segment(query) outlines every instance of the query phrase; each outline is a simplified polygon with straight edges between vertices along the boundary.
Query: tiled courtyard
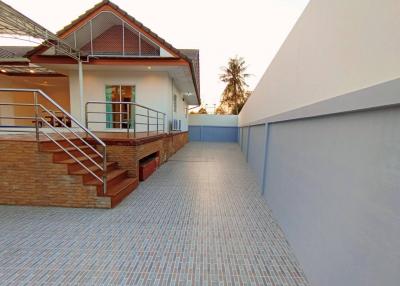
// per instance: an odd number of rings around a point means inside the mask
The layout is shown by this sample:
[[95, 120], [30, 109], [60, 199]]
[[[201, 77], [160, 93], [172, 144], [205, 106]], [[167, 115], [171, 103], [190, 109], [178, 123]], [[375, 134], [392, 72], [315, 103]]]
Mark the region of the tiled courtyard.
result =
[[117, 207], [111, 210], [0, 206], [0, 285], [245, 285], [308, 285], [280, 229], [271, 216], [271, 212], [260, 195], [257, 184], [242, 155], [237, 144], [219, 143], [190, 143], [174, 156]]

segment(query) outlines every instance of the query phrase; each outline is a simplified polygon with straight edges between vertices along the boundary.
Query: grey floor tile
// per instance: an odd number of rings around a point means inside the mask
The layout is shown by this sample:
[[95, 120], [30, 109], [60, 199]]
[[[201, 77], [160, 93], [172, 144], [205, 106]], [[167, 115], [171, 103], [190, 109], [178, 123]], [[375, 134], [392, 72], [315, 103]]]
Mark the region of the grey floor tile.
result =
[[246, 163], [237, 144], [219, 143], [190, 143], [175, 155], [115, 209], [109, 210], [0, 206], [0, 278], [2, 285], [196, 285], [265, 285], [284, 286], [295, 285], [301, 286], [309, 285], [281, 230], [273, 218], [270, 210], [261, 196], [256, 180]]

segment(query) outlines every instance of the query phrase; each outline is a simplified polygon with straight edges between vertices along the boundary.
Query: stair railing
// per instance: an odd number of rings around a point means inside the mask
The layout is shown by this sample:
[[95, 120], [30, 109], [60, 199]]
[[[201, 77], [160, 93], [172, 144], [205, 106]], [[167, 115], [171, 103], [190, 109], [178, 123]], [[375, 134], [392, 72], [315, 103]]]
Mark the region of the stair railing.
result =
[[[40, 135], [42, 134], [52, 142], [95, 178], [102, 183], [104, 195], [107, 190], [107, 169], [106, 144], [87, 128], [83, 125], [55, 101], [40, 89], [3, 88], [0, 88], [0, 92], [30, 93], [33, 97], [33, 103], [3, 102], [0, 101], [0, 107], [10, 107], [14, 109], [17, 107], [32, 107], [34, 110], [32, 116], [0, 115], [0, 120], [33, 120], [37, 143], [41, 143]], [[71, 151], [76, 151], [95, 166], [97, 167], [101, 174], [100, 175], [81, 162]], [[100, 163], [95, 160], [87, 153], [78, 146], [73, 140], [77, 140], [101, 158]], [[39, 99], [43, 99], [46, 105], [51, 105], [59, 109], [55, 112], [41, 104]], [[14, 126], [3, 126], [0, 123], [0, 127], [8, 127], [4, 131], [21, 131], [21, 128], [13, 128]], [[65, 147], [58, 142], [60, 138], [69, 143], [69, 148]], [[46, 117], [52, 119], [52, 122], [56, 122], [61, 128], [54, 126], [46, 120]], [[101, 151], [98, 150], [89, 143], [91, 140], [101, 147]], [[56, 114], [61, 114], [61, 120]], [[72, 123], [67, 125], [66, 121]], [[69, 151], [70, 147], [74, 150]]]

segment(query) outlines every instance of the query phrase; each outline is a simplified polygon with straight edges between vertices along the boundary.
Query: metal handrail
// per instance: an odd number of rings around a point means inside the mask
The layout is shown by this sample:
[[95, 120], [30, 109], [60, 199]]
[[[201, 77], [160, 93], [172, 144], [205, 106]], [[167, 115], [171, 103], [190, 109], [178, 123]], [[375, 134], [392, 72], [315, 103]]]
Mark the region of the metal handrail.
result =
[[[75, 135], [78, 139], [80, 139], [82, 143], [83, 143], [87, 146], [98, 155], [102, 158], [105, 157], [99, 151], [82, 138], [75, 132], [71, 129], [69, 131]], [[66, 124], [50, 111], [45, 107], [43, 105], [39, 104], [40, 107], [49, 114], [63, 126], [65, 127], [63, 128], [70, 128]]]
[[162, 112], [148, 107], [134, 102], [130, 102], [112, 101], [88, 101], [86, 104], [86, 105], [91, 104], [126, 104], [133, 105], [144, 108], [145, 109], [160, 113], [161, 114], [165, 115], [166, 114]]
[[[61, 149], [66, 153], [79, 164], [92, 175], [97, 179], [102, 182], [102, 179], [96, 174], [86, 166], [73, 155], [66, 149], [49, 135], [48, 133], [42, 131], [43, 134], [53, 142]], [[60, 132], [54, 127], [52, 125], [42, 118], [39, 118], [44, 122], [54, 131], [61, 136], [77, 149], [81, 150], [80, 149], [79, 147], [78, 147], [71, 141]], [[93, 162], [94, 162], [97, 167], [102, 171], [102, 167], [85, 153], [83, 153], [85, 157], [89, 159]]]
[[[103, 184], [103, 192], [106, 193], [107, 189], [107, 171], [106, 148], [106, 144], [91, 131], [83, 125], [56, 102], [40, 89], [1, 88], [0, 87], [0, 92], [28, 92], [33, 94], [34, 103], [0, 103], [0, 105], [9, 106], [30, 106], [34, 107], [34, 116], [30, 117], [26, 116], [0, 116], [0, 119], [33, 119], [35, 122], [35, 127], [36, 139], [39, 144], [40, 140], [40, 134], [44, 135], [54, 143], [93, 176]], [[74, 149], [78, 151], [101, 171], [101, 177], [85, 165], [69, 151], [65, 148], [51, 136], [51, 134], [40, 129], [39, 122], [46, 125], [55, 133], [60, 136], [70, 144]], [[102, 159], [102, 164], [100, 164], [94, 160], [90, 155], [85, 152], [71, 140], [76, 138], [69, 138], [52, 125], [39, 114], [39, 109], [46, 113], [56, 120], [61, 126], [82, 142], [88, 147], [97, 155]], [[38, 94], [59, 110], [53, 112], [38, 102]], [[71, 128], [68, 126], [54, 114], [57, 112], [63, 114], [63, 119], [68, 118], [71, 122]], [[87, 140], [89, 138], [102, 147], [102, 153], [92, 146]], [[73, 128], [80, 128], [86, 136], [86, 139], [73, 130]], [[77, 127], [72, 127], [73, 122]]]
[[[43, 122], [51, 129], [56, 133], [59, 135], [70, 144], [77, 150], [85, 157], [88, 159], [95, 165], [99, 168], [102, 169], [102, 167], [87, 154], [80, 148], [75, 144], [67, 137], [61, 132], [60, 132], [43, 118], [42, 117], [38, 118]], [[62, 148], [67, 154], [68, 152], [65, 148]], [[103, 158], [102, 154], [101, 156], [100, 154], [101, 158]]]
[[[134, 137], [136, 137], [137, 125], [147, 125], [147, 134], [149, 135], [151, 126], [157, 126], [155, 132], [165, 132], [165, 119], [166, 115], [165, 113], [151, 108], [134, 102], [112, 101], [88, 101], [85, 105], [85, 118], [86, 128], [89, 128], [89, 124], [94, 123], [116, 124], [120, 124], [120, 125], [123, 130], [122, 125], [126, 125], [127, 134], [129, 138], [132, 120], [133, 122], [133, 127]], [[106, 105], [108, 104], [123, 105], [127, 106], [126, 111], [90, 111], [89, 108], [92, 105]], [[127, 115], [126, 121], [122, 119], [122, 115], [120, 121], [107, 120], [107, 116], [105, 121], [97, 120], [90, 120], [89, 115], [91, 114], [122, 114]], [[146, 114], [136, 113], [136, 107], [142, 108], [146, 110]], [[146, 117], [146, 122], [138, 122], [136, 117]], [[151, 116], [150, 112], [156, 113], [156, 116]], [[150, 120], [156, 120], [156, 123], [151, 123]], [[162, 124], [162, 130], [158, 127]], [[131, 118], [131, 114], [134, 114], [133, 118]]]

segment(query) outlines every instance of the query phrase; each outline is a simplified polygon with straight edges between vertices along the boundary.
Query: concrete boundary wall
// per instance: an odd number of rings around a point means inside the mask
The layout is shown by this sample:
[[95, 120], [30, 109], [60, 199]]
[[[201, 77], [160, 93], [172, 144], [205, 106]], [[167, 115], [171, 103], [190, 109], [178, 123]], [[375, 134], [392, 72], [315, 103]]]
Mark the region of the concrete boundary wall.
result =
[[224, 115], [204, 114], [189, 114], [189, 125], [194, 126], [206, 126], [233, 127], [237, 127], [238, 125], [238, 116], [236, 115]]
[[196, 141], [219, 142], [238, 142], [238, 115], [219, 115], [197, 114], [189, 114], [189, 135], [190, 141]]
[[400, 210], [397, 205], [400, 200], [400, 143], [400, 80], [394, 80], [264, 119], [240, 127], [238, 141], [249, 165], [254, 171], [260, 185], [260, 189], [291, 244], [312, 285], [398, 285], [400, 264]]
[[240, 124], [248, 124], [257, 120], [268, 117], [325, 100], [360, 89], [398, 78], [400, 74], [400, 38], [397, 31], [400, 24], [400, 20], [398, 16], [400, 9], [398, 0], [354, 0], [348, 1], [310, 0], [307, 6], [265, 72], [240, 113], [239, 118]]

